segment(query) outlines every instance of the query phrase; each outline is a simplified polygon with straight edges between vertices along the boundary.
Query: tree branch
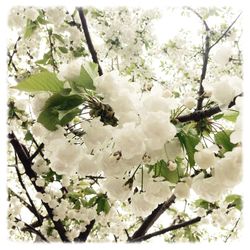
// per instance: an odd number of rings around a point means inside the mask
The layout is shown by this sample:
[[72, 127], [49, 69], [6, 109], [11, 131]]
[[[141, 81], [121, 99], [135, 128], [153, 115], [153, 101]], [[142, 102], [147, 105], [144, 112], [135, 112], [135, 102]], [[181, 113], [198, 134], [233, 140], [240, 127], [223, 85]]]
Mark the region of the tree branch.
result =
[[82, 26], [86, 40], [88, 48], [90, 52], [93, 62], [97, 64], [98, 66], [98, 72], [100, 76], [103, 75], [103, 72], [98, 60], [97, 54], [92, 42], [88, 28], [86, 19], [84, 15], [83, 9], [80, 7], [77, 8], [78, 11]]
[[29, 160], [32, 162], [32, 161], [37, 155], [41, 153], [41, 151], [44, 147], [44, 145], [45, 144], [41, 143], [33, 154], [33, 156], [32, 154]]
[[[20, 144], [15, 135], [12, 131], [8, 136], [10, 140], [10, 142], [18, 156], [24, 167], [26, 175], [30, 178], [30, 180], [37, 192], [45, 193], [44, 188], [40, 187], [37, 186], [35, 182], [36, 178], [37, 177], [35, 172], [33, 171], [31, 167], [32, 163], [31, 163], [29, 154], [25, 146], [21, 144]], [[47, 203], [42, 202], [42, 203], [46, 210], [50, 218], [54, 225], [56, 230], [57, 230], [60, 237], [63, 242], [69, 242], [68, 238], [66, 236], [66, 231], [61, 221], [60, 220], [56, 221], [53, 218], [53, 211], [49, 206]]]
[[13, 51], [11, 55], [9, 55], [9, 57], [8, 68], [11, 64], [12, 65], [14, 66], [15, 70], [16, 72], [17, 70], [15, 66], [16, 65], [13, 65], [13, 61], [12, 63], [14, 55], [17, 53], [17, 46], [18, 42], [21, 38], [21, 37], [20, 35], [17, 39], [17, 40], [13, 48]]
[[133, 239], [129, 242], [137, 242], [144, 241], [153, 237], [164, 234], [170, 231], [176, 230], [182, 228], [196, 223], [200, 221], [201, 219], [201, 217], [196, 217], [196, 218], [174, 225], [168, 227], [164, 229], [157, 231], [153, 233], [149, 234], [139, 237]]
[[87, 238], [91, 231], [95, 223], [95, 222], [94, 218], [93, 220], [91, 220], [89, 224], [86, 226], [86, 230], [85, 231], [80, 233], [80, 235], [73, 241], [78, 242], [84, 242], [88, 239]]
[[[18, 163], [16, 153], [15, 151], [15, 157], [16, 165], [15, 169], [16, 169], [18, 179], [21, 186], [25, 192], [28, 199], [30, 203], [30, 206], [26, 207], [37, 217], [38, 221], [42, 222], [42, 220], [43, 220], [41, 215], [36, 208], [36, 207], [33, 201], [30, 196], [28, 191], [24, 183], [20, 172], [18, 167]], [[19, 196], [18, 198], [20, 199]]]
[[[28, 224], [24, 222], [23, 222], [26, 227], [25, 228], [29, 229], [29, 231], [37, 235], [38, 236], [44, 241], [48, 243], [48, 241], [41, 232], [35, 229], [35, 228]], [[22, 221], [17, 218], [15, 218], [17, 222], [20, 221]], [[28, 230], [23, 230], [26, 231]]]
[[199, 82], [199, 85], [198, 98], [196, 110], [202, 110], [202, 105], [204, 98], [204, 88], [202, 83], [205, 78], [206, 75], [208, 62], [210, 49], [210, 29], [208, 25], [201, 15], [196, 11], [193, 9], [189, 7], [187, 7], [187, 8], [199, 17], [203, 23], [205, 27], [206, 33], [205, 40], [205, 44], [203, 54], [203, 61], [202, 70]]
[[[205, 118], [211, 117], [212, 116], [222, 111], [221, 110], [219, 107], [220, 106], [216, 106], [206, 110], [198, 110], [193, 112], [193, 113], [185, 115], [180, 116], [176, 118], [179, 122], [197, 121], [199, 121]], [[229, 103], [228, 108], [230, 108], [235, 105], [235, 104], [237, 97], [242, 96], [244, 95], [242, 93], [234, 97], [234, 99]]]
[[35, 207], [35, 210], [34, 207], [27, 202], [20, 196], [13, 191], [13, 190], [9, 188], [9, 192], [11, 196], [16, 196], [21, 202], [32, 214], [37, 215], [37, 212], [38, 214], [38, 216], [36, 216], [40, 224], [41, 222], [42, 224], [42, 217], [37, 211]]
[[211, 49], [218, 43], [219, 43], [219, 42], [228, 32], [239, 18], [240, 17], [242, 13], [240, 13], [236, 18], [223, 33], [217, 40], [215, 43], [210, 46], [210, 50]]
[[139, 228], [128, 241], [129, 242], [133, 242], [133, 240], [144, 236], [150, 228], [161, 215], [174, 203], [176, 197], [175, 197], [174, 193], [167, 201], [161, 204], [147, 217]]

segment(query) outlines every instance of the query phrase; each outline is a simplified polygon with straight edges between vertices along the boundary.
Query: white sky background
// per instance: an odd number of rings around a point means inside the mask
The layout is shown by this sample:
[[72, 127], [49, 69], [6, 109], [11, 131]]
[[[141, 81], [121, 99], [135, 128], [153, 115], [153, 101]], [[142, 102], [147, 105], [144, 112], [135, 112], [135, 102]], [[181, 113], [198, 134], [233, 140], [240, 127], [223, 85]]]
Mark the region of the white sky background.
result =
[[[6, 141], [7, 129], [6, 125], [7, 97], [7, 67], [6, 63], [7, 33], [7, 19], [8, 9], [16, 5], [27, 5], [39, 7], [57, 5], [71, 6], [90, 5], [103, 7], [104, 6], [115, 6], [119, 5], [152, 8], [159, 7], [191, 5], [194, 7], [198, 5], [206, 7], [206, 5], [215, 6], [231, 5], [236, 7], [245, 11], [243, 46], [244, 46], [244, 69], [245, 91], [244, 125], [243, 134], [245, 155], [244, 153], [244, 162], [245, 178], [243, 183], [244, 201], [244, 210], [250, 211], [249, 204], [250, 188], [248, 184], [250, 176], [249, 171], [250, 154], [249, 153], [250, 146], [247, 138], [250, 138], [248, 124], [249, 120], [247, 119], [249, 94], [248, 85], [250, 77], [249, 72], [250, 67], [249, 60], [250, 51], [248, 48], [250, 34], [248, 24], [250, 23], [247, 16], [250, 10], [246, 0], [224, 1], [198, 1], [194, 0], [190, 1], [186, 0], [165, 1], [155, 0], [154, 1], [140, 0], [127, 1], [119, 0], [114, 1], [108, 0], [96, 0], [88, 1], [80, 0], [68, 1], [58, 0], [48, 1], [50, 0], [36, 1], [26, 0], [20, 1], [9, 0], [1, 2], [2, 10], [0, 24], [1, 29], [0, 42], [0, 53], [1, 62], [0, 67], [1, 71], [0, 78], [0, 90], [1, 96], [0, 100], [1, 110], [1, 136], [0, 140], [1, 156], [0, 205], [0, 241], [2, 249], [13, 248], [23, 248], [27, 249], [36, 247], [45, 249], [53, 246], [45, 244], [36, 245], [20, 243], [11, 243], [7, 240], [6, 221], [7, 210], [6, 193], [6, 167], [7, 163], [6, 158]], [[156, 25], [155, 33], [158, 37], [160, 42], [164, 43], [173, 37], [179, 32], [180, 28], [195, 30], [202, 25], [197, 17], [192, 15], [189, 17], [165, 16]], [[240, 245], [244, 250], [243, 244], [248, 238], [249, 227], [250, 221], [249, 216], [246, 211], [244, 215], [245, 229], [243, 232], [243, 237], [241, 242], [236, 242], [229, 245], [220, 245], [216, 244], [216, 246], [221, 248], [225, 247], [234, 249]], [[171, 247], [177, 248], [188, 247], [178, 244], [171, 245], [163, 245], [171, 250]], [[138, 248], [139, 246], [134, 244], [130, 245], [122, 244], [118, 247], [131, 248]], [[65, 248], [69, 247], [71, 248], [86, 247], [82, 245], [64, 245], [59, 246]], [[193, 249], [200, 248], [201, 244], [192, 245]], [[95, 249], [97, 245], [86, 246]], [[142, 246], [152, 248], [152, 246], [143, 244]], [[98, 247], [105, 247], [103, 243]], [[201, 247], [209, 247], [206, 244]], [[164, 247], [159, 245], [153, 247]], [[106, 247], [111, 247], [108, 243]]]

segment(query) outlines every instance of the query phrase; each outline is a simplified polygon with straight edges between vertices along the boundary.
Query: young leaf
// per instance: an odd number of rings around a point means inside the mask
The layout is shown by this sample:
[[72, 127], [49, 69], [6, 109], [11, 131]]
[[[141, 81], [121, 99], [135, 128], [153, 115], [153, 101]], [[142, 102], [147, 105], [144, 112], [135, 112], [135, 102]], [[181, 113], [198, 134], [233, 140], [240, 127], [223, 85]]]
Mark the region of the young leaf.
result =
[[28, 92], [48, 91], [51, 92], [59, 92], [63, 90], [63, 88], [64, 82], [61, 81], [57, 78], [56, 74], [48, 71], [44, 71], [33, 75], [18, 83], [18, 85], [14, 87], [14, 88]]
[[239, 112], [237, 111], [232, 111], [228, 114], [224, 114], [223, 117], [224, 119], [232, 122], [236, 122], [237, 118], [239, 114]]
[[70, 111], [69, 111], [61, 117], [60, 114], [61, 116], [61, 112], [59, 112], [59, 118], [61, 127], [62, 126], [64, 126], [72, 120], [79, 114], [81, 110], [77, 108], [74, 109]]
[[93, 90], [95, 89], [95, 87], [93, 83], [93, 79], [98, 76], [98, 68], [97, 64], [89, 62], [90, 63], [86, 63], [82, 68], [81, 66], [80, 76], [74, 81], [73, 88], [77, 91], [83, 89], [81, 88]]
[[232, 150], [235, 146], [235, 144], [231, 143], [230, 140], [230, 136], [232, 132], [231, 130], [224, 130], [222, 131], [221, 131], [215, 134], [214, 137], [216, 143], [224, 148], [225, 152], [229, 151], [233, 151]]
[[104, 212], [106, 214], [109, 212], [110, 208], [110, 204], [109, 204], [106, 196], [104, 195], [102, 195], [98, 197], [96, 201], [97, 203], [97, 213], [99, 214], [100, 212]]
[[183, 175], [183, 171], [179, 165], [176, 170], [172, 171], [171, 172], [167, 166], [166, 162], [163, 160], [162, 160], [151, 166], [149, 166], [149, 172], [154, 171], [154, 177], [164, 177], [164, 179], [172, 183], [177, 183], [182, 175]]
[[45, 103], [43, 110], [40, 114], [37, 121], [43, 125], [46, 128], [51, 131], [53, 131], [57, 129], [57, 125], [64, 126], [78, 115], [80, 111], [80, 109], [76, 108], [81, 104], [82, 104], [84, 100], [81, 96], [77, 95], [73, 95], [65, 96], [58, 93], [52, 95]]
[[84, 99], [79, 95], [63, 95], [59, 93], [54, 93], [45, 103], [45, 105], [43, 109], [53, 108], [57, 110], [58, 111], [67, 111], [72, 109], [78, 106], [83, 103]]
[[60, 35], [54, 33], [52, 36], [63, 44], [65, 43], [63, 37]]
[[238, 210], [242, 210], [243, 205], [242, 202], [242, 198], [241, 196], [236, 194], [231, 194], [233, 195], [228, 195], [225, 200], [232, 206], [235, 206]]
[[33, 21], [29, 19], [28, 18], [26, 25], [24, 33], [24, 37], [25, 39], [30, 37], [33, 33], [39, 26], [39, 23], [37, 21]]
[[179, 139], [181, 144], [185, 149], [187, 153], [189, 161], [191, 167], [195, 165], [194, 156], [195, 151], [196, 153], [195, 147], [199, 142], [200, 140], [198, 136], [193, 132], [192, 131], [194, 130], [191, 130], [187, 132], [189, 133], [185, 133], [184, 131], [180, 131], [177, 135]]
[[59, 50], [63, 53], [68, 53], [68, 49], [65, 47], [58, 47]]

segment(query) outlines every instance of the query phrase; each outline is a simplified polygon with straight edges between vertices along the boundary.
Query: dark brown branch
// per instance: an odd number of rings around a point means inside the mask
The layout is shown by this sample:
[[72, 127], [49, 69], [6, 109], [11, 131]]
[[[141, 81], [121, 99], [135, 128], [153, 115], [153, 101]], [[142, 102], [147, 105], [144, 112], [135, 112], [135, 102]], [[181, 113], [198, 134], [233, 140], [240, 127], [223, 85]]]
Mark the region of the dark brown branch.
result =
[[206, 76], [208, 62], [210, 49], [210, 29], [208, 25], [204, 19], [198, 12], [193, 9], [189, 7], [187, 8], [190, 10], [200, 18], [203, 23], [205, 27], [206, 34], [205, 39], [205, 44], [203, 52], [203, 61], [202, 70], [199, 82], [199, 86], [198, 97], [197, 105], [196, 109], [197, 111], [202, 110], [202, 106], [204, 98], [204, 88], [202, 83]]
[[44, 144], [42, 143], [38, 146], [37, 150], [32, 154], [34, 155], [31, 155], [30, 159], [31, 163], [32, 161], [37, 155], [41, 153], [41, 150], [44, 148]]
[[92, 42], [90, 34], [88, 28], [86, 19], [84, 15], [83, 9], [80, 7], [77, 8], [78, 11], [82, 26], [86, 40], [88, 48], [90, 52], [93, 62], [97, 64], [98, 66], [98, 72], [100, 76], [103, 75], [103, 72], [98, 60], [97, 54]]
[[88, 239], [87, 238], [91, 231], [94, 226], [95, 222], [94, 218], [93, 220], [91, 220], [89, 224], [86, 226], [86, 230], [85, 231], [80, 233], [80, 235], [73, 241], [78, 242], [84, 242]]
[[[27, 202], [20, 196], [14, 192], [14, 191], [9, 188], [9, 192], [11, 196], [16, 196], [21, 202], [32, 214], [36, 215], [37, 213], [36, 207], [35, 210], [33, 206], [32, 206]], [[38, 220], [39, 218], [39, 223], [41, 223], [42, 216], [39, 213]]]
[[[176, 118], [179, 122], [197, 121], [199, 121], [205, 118], [211, 117], [212, 116], [222, 111], [221, 110], [219, 107], [220, 106], [216, 106], [206, 110], [202, 110], [194, 111], [193, 113], [185, 115], [180, 116]], [[237, 97], [242, 96], [243, 96], [243, 94], [239, 94], [229, 103], [228, 108], [230, 108], [235, 105], [235, 104]]]
[[159, 217], [174, 203], [176, 197], [174, 196], [176, 195], [172, 195], [167, 201], [161, 204], [147, 217], [139, 228], [133, 235], [129, 240], [129, 242], [133, 241], [134, 239], [139, 238], [145, 235], [147, 232]]
[[226, 35], [235, 23], [239, 18], [240, 17], [242, 13], [240, 13], [236, 18], [223, 33], [217, 40], [217, 41], [210, 46], [210, 49], [214, 47], [218, 42], [219, 44], [219, 42], [222, 38], [226, 36]]
[[[40, 237], [43, 241], [48, 242], [48, 241], [41, 232], [35, 229], [35, 228], [28, 224], [24, 222], [23, 222], [25, 226], [25, 228], [29, 229], [29, 231], [35, 234]], [[18, 219], [18, 218], [14, 218], [17, 220], [15, 221], [22, 221]], [[26, 231], [28, 230], [23, 230], [22, 228], [22, 231]]]
[[[24, 167], [26, 175], [30, 178], [30, 180], [37, 192], [45, 193], [44, 188], [40, 187], [37, 186], [35, 182], [36, 178], [36, 173], [32, 170], [31, 165], [30, 157], [28, 151], [25, 147], [24, 145], [20, 144], [15, 135], [12, 131], [8, 136], [11, 144], [13, 147]], [[42, 203], [46, 210], [58, 233], [60, 237], [63, 242], [69, 242], [68, 238], [66, 236], [66, 231], [61, 221], [60, 220], [56, 221], [53, 218], [53, 211], [49, 206], [47, 203], [42, 202]]]
[[42, 217], [41, 215], [36, 208], [36, 207], [33, 201], [30, 196], [28, 191], [25, 185], [20, 172], [18, 167], [18, 163], [16, 153], [15, 151], [16, 168], [15, 166], [16, 170], [18, 179], [21, 186], [25, 192], [28, 199], [30, 203], [30, 206], [28, 207], [33, 214], [37, 217], [38, 221], [42, 222]]
[[137, 242], [144, 241], [156, 236], [164, 234], [170, 231], [176, 230], [196, 223], [200, 221], [201, 219], [201, 217], [196, 217], [196, 218], [174, 225], [171, 226], [161, 230], [157, 231], [153, 233], [149, 234], [139, 237], [133, 239], [129, 242]]

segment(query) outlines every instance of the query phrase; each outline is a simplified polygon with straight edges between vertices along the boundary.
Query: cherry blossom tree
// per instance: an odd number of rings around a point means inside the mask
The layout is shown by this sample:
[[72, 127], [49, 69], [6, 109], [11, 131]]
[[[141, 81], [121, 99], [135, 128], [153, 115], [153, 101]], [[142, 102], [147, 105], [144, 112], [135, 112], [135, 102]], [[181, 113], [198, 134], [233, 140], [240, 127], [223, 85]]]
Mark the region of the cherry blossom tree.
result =
[[[8, 113], [9, 138], [8, 157], [8, 226], [11, 239], [24, 241], [63, 242], [136, 242], [162, 240], [167, 242], [228, 240], [236, 238], [241, 225], [242, 199], [238, 186], [242, 178], [241, 111], [243, 94], [242, 89], [241, 13], [230, 8], [200, 8], [194, 9], [185, 6], [181, 8], [153, 9], [112, 8], [100, 9], [92, 7], [69, 10], [59, 7], [38, 9], [33, 7], [14, 7], [9, 14], [8, 73], [9, 90]], [[154, 31], [158, 21], [165, 15], [172, 15], [196, 21], [197, 27], [194, 34], [183, 28], [172, 38], [160, 43]], [[167, 32], [172, 23], [166, 23], [161, 32]]]

